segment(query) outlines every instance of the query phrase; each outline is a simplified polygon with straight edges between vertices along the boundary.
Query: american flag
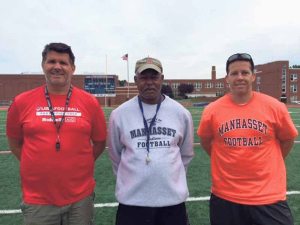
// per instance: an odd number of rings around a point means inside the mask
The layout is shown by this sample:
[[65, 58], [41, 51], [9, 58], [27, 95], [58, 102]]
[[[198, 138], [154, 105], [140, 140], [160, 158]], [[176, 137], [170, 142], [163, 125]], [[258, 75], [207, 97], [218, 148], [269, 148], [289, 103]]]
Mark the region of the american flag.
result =
[[128, 54], [126, 54], [122, 56], [122, 59], [127, 61], [128, 59]]

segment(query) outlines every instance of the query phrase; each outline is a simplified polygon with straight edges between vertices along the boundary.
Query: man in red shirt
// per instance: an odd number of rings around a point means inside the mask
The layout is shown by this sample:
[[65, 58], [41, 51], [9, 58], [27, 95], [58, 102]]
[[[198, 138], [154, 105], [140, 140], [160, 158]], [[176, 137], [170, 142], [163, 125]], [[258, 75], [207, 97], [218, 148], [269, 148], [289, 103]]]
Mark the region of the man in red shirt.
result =
[[63, 224], [74, 225], [93, 224], [93, 206], [95, 182], [94, 177], [94, 162], [103, 151], [105, 147], [106, 133], [106, 124], [104, 114], [96, 98], [79, 88], [72, 86], [71, 82], [75, 69], [75, 58], [70, 46], [62, 43], [51, 43], [45, 46], [42, 55], [42, 66], [45, 76], [46, 84], [42, 86], [16, 96], [8, 111], [7, 120], [7, 135], [10, 149], [20, 162], [20, 174], [22, 186], [23, 200], [21, 207], [23, 213], [25, 225], [37, 224], [44, 225], [59, 225]]
[[284, 104], [269, 96], [252, 90], [252, 84], [255, 80], [254, 64], [250, 55], [246, 53], [238, 53], [229, 57], [226, 64], [227, 75], [226, 80], [230, 88], [230, 93], [209, 104], [203, 112], [197, 133], [200, 137], [202, 147], [211, 156], [212, 192], [210, 203], [210, 219], [212, 225], [251, 225], [255, 224], [266, 225], [293, 225], [293, 219], [286, 200], [286, 170], [284, 160], [292, 148], [294, 141], [298, 133]]

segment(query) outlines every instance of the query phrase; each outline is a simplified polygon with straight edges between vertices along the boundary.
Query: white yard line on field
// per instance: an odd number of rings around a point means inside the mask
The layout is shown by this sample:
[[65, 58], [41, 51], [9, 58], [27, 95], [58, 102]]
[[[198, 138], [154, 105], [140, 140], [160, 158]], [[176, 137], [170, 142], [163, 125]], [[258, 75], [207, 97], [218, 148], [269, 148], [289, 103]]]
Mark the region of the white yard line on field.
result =
[[[95, 209], [96, 208], [113, 207], [117, 207], [118, 205], [117, 201], [112, 203], [100, 203], [94, 204]], [[210, 198], [210, 196], [207, 196], [203, 197], [189, 197], [187, 200], [187, 202], [204, 201], [208, 201]], [[0, 215], [3, 214], [16, 214], [21, 213], [21, 210], [17, 209], [14, 209], [10, 210], [0, 210]], [[300, 194], [300, 191], [287, 191], [287, 195], [296, 195]]]

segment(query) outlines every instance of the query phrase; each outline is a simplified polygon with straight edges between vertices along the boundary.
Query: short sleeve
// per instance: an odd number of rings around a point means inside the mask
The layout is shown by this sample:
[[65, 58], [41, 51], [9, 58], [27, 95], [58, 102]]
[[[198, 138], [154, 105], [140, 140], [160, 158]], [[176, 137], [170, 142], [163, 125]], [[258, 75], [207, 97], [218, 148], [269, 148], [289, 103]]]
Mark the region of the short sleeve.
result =
[[22, 127], [22, 123], [20, 121], [20, 115], [19, 110], [17, 106], [15, 99], [12, 104], [10, 106], [8, 110], [7, 117], [6, 129], [6, 133], [7, 137], [17, 139], [22, 139], [23, 137]]
[[213, 136], [212, 123], [212, 115], [209, 109], [210, 108], [205, 108], [201, 116], [200, 122], [198, 127], [197, 134], [200, 138], [207, 137], [211, 137]]
[[92, 123], [92, 132], [91, 139], [94, 141], [103, 141], [106, 139], [107, 135], [107, 131], [106, 124], [105, 115], [100, 105], [96, 99], [93, 99], [94, 107]]
[[293, 139], [298, 136], [298, 132], [294, 124], [288, 111], [286, 106], [282, 104], [282, 105], [283, 106], [279, 107], [279, 111], [278, 114], [279, 114], [277, 123], [276, 124], [276, 135], [278, 139], [283, 141], [285, 140], [289, 140]]

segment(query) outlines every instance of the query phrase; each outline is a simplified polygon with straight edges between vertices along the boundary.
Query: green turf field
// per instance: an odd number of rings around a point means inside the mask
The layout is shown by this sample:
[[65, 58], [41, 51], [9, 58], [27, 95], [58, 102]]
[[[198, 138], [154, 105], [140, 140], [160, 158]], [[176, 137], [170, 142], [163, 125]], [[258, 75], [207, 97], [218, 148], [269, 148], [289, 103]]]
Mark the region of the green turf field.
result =
[[[19, 204], [21, 200], [21, 195], [19, 177], [19, 164], [12, 154], [0, 154], [0, 225], [14, 225], [21, 224], [22, 216], [20, 213], [8, 214], [4, 214], [3, 210], [10, 210], [19, 209]], [[106, 152], [97, 160], [95, 174], [95, 178], [97, 182], [96, 191], [96, 224], [107, 225], [113, 225], [116, 211], [116, 207], [98, 207], [98, 203], [112, 203], [116, 202], [114, 195], [114, 184], [115, 180], [112, 172], [111, 165]], [[190, 197], [208, 197], [210, 192], [210, 179], [209, 158], [201, 149], [197, 144], [195, 150], [196, 155], [189, 168], [188, 175], [188, 180], [190, 193]], [[288, 191], [300, 191], [300, 144], [296, 143], [293, 150], [286, 160], [288, 175]], [[188, 212], [190, 219], [191, 225], [209, 225], [208, 210], [208, 200], [187, 201]], [[300, 225], [300, 194], [296, 194], [288, 195], [288, 200], [294, 216], [295, 221], [295, 225]], [[6, 112], [0, 111], [0, 150], [8, 150], [5, 134], [5, 128]], [[203, 108], [189, 108], [194, 120], [195, 134], [198, 125], [200, 116]], [[289, 110], [298, 130], [300, 126], [300, 109], [293, 108]], [[108, 116], [112, 109], [106, 109], [104, 113]], [[199, 142], [199, 138], [195, 136], [195, 143]], [[296, 140], [300, 140], [299, 136]]]

